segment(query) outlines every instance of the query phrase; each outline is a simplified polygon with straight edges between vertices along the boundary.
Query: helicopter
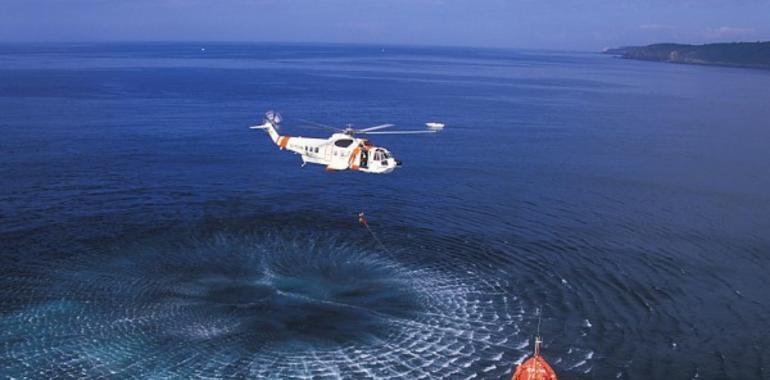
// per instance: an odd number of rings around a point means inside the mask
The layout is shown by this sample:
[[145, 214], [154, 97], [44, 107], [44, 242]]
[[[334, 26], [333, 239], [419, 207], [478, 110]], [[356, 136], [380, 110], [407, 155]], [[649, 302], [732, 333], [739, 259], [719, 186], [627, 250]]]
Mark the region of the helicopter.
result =
[[339, 171], [350, 170], [376, 174], [385, 174], [391, 172], [401, 165], [401, 161], [395, 159], [387, 149], [373, 145], [368, 139], [355, 137], [357, 135], [394, 134], [417, 134], [436, 133], [438, 130], [384, 131], [378, 130], [393, 127], [395, 124], [383, 124], [361, 129], [354, 129], [349, 125], [343, 129], [305, 120], [300, 120], [306, 123], [312, 124], [317, 128], [324, 128], [336, 131], [328, 139], [318, 138], [295, 137], [278, 134], [278, 128], [283, 119], [279, 113], [274, 111], [267, 111], [262, 125], [253, 125], [248, 128], [265, 130], [276, 145], [282, 150], [288, 150], [300, 155], [303, 168], [307, 163], [325, 165], [327, 171]]

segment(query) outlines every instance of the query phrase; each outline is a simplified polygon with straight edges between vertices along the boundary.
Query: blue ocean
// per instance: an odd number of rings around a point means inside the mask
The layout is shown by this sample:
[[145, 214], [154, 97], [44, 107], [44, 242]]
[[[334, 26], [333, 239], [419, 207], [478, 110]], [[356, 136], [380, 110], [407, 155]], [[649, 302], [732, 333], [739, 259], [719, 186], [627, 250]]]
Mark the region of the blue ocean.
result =
[[[186, 43], [119, 44], [0, 44], [0, 378], [40, 378], [506, 379], [532, 350], [539, 323], [544, 355], [562, 379], [770, 379], [770, 149], [770, 71], [629, 61], [596, 53], [354, 45]], [[324, 171], [323, 166], [302, 166], [300, 157], [279, 149], [263, 131], [249, 129], [270, 109], [283, 113], [282, 135], [328, 138], [330, 133], [310, 127], [303, 119], [341, 127], [395, 123], [395, 129], [421, 129], [430, 120], [447, 124], [443, 132], [427, 135], [371, 136], [372, 143], [388, 148], [404, 165], [388, 175]], [[374, 236], [357, 222], [363, 210]]]

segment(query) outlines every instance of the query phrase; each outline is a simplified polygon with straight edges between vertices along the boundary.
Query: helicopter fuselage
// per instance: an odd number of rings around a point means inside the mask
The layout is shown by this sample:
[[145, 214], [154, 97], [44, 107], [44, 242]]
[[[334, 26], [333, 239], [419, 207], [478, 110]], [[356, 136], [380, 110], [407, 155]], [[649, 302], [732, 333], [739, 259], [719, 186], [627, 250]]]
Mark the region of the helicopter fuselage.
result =
[[390, 173], [400, 164], [387, 149], [373, 145], [366, 139], [355, 137], [345, 133], [335, 133], [327, 139], [302, 137], [295, 137], [284, 135], [279, 135], [272, 122], [266, 120], [264, 124], [250, 128], [266, 130], [275, 144], [282, 150], [288, 150], [300, 155], [304, 166], [308, 163], [326, 166], [327, 171], [355, 170], [367, 173], [382, 174]]

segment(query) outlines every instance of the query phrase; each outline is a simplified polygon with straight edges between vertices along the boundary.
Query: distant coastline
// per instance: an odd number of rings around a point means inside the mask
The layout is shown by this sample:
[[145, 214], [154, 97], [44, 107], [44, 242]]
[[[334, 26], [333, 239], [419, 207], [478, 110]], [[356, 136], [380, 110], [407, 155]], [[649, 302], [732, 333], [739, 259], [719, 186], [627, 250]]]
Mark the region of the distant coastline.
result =
[[699, 45], [695, 45], [668, 43], [655, 44], [644, 46], [634, 46], [604, 49], [603, 53], [618, 56], [625, 59], [629, 59], [686, 64], [713, 65], [765, 69], [770, 69], [770, 41], [766, 42], [751, 42], [719, 43]]

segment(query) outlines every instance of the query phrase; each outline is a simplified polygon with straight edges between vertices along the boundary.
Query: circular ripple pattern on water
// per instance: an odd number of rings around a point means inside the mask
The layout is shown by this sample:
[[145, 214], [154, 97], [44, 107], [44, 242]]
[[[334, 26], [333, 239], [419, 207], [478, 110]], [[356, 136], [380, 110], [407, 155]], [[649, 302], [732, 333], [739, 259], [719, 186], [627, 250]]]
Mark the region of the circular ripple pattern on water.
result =
[[448, 239], [436, 239], [421, 246], [400, 247], [394, 242], [392, 255], [377, 249], [365, 232], [349, 225], [345, 228], [304, 228], [296, 220], [282, 228], [273, 223], [220, 225], [137, 234], [141, 236], [93, 243], [81, 250], [17, 263], [14, 278], [4, 278], [0, 293], [9, 309], [1, 319], [4, 365], [15, 376], [55, 377], [65, 375], [140, 377], [176, 377], [369, 378], [410, 378], [485, 377], [505, 375], [524, 348], [528, 336], [517, 329], [525, 308], [503, 280], [493, 280], [479, 269], [452, 255], [453, 243]]

